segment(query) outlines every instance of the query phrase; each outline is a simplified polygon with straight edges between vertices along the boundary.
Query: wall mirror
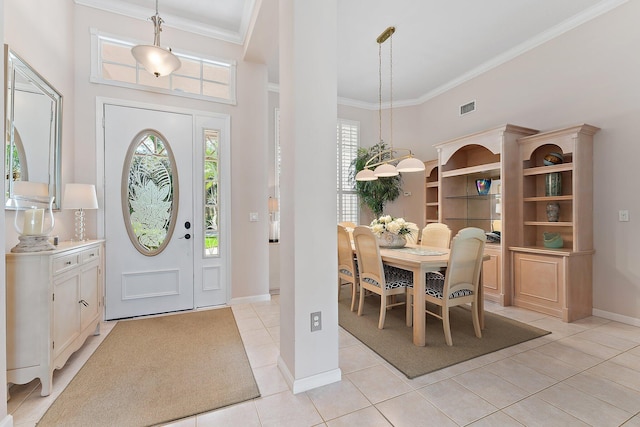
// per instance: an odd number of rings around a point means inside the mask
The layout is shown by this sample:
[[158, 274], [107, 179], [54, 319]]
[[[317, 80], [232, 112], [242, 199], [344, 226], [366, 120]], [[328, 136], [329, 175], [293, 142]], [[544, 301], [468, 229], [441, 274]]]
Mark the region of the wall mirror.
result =
[[48, 184], [49, 196], [55, 197], [53, 209], [60, 209], [61, 203], [60, 179], [62, 107], [62, 95], [5, 44], [4, 57], [6, 66], [5, 75], [5, 151], [5, 206], [10, 209], [14, 209], [16, 204], [12, 202], [15, 181], [26, 181], [44, 183]]

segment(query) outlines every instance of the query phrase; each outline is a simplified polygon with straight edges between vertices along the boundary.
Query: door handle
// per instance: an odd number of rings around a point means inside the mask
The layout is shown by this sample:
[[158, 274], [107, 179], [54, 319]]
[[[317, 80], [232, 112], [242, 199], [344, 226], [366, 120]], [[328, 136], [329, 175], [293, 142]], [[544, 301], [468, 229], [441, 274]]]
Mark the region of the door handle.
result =
[[192, 236], [188, 233], [186, 234], [182, 237], [178, 238], [181, 239], [185, 239], [189, 240], [191, 237]]

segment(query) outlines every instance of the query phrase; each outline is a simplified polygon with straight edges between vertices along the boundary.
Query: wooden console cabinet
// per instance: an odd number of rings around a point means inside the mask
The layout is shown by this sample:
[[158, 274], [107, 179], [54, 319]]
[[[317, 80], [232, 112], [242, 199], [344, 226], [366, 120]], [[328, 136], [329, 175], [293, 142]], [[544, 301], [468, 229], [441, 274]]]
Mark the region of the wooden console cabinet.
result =
[[8, 383], [25, 384], [38, 377], [42, 384], [41, 396], [50, 395], [54, 369], [62, 368], [70, 356], [82, 346], [88, 336], [99, 333], [99, 326], [102, 315], [103, 275], [103, 241], [87, 241], [83, 242], [62, 242], [55, 250], [29, 253], [6, 253], [7, 325], [7, 379]]
[[[593, 239], [593, 135], [600, 129], [584, 124], [568, 128], [521, 138], [518, 142], [520, 152], [518, 177], [520, 192], [516, 206], [519, 225], [514, 245], [510, 247], [513, 270], [514, 295], [513, 304], [561, 318], [564, 322], [570, 322], [592, 315], [592, 256], [594, 252]], [[561, 236], [563, 244], [557, 248], [544, 247], [544, 233], [555, 233]], [[549, 173], [561, 177], [561, 192], [549, 192], [546, 183]], [[545, 165], [545, 156], [551, 153], [559, 153], [563, 158], [562, 163]], [[559, 208], [559, 216], [555, 218], [547, 216], [547, 206], [551, 204]]]
[[[517, 139], [536, 134], [537, 130], [507, 124], [496, 128], [458, 138], [435, 145], [438, 152], [439, 190], [439, 221], [446, 224], [451, 228], [453, 237], [464, 227], [478, 227], [488, 232], [501, 231], [500, 242], [488, 244], [485, 252], [491, 258], [483, 264], [483, 291], [486, 299], [494, 301], [502, 305], [511, 305], [510, 265], [507, 249], [517, 234], [518, 224], [511, 210], [518, 195], [517, 183], [519, 171], [517, 167], [518, 149]], [[476, 187], [476, 179], [492, 179], [489, 194], [480, 195]]]

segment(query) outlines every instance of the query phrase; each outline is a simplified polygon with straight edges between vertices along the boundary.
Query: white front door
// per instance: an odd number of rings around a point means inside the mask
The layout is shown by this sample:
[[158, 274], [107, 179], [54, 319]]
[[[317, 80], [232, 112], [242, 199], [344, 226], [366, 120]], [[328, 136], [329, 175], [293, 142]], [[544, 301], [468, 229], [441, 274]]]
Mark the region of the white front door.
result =
[[[188, 112], [159, 111], [148, 107], [104, 104], [103, 108], [104, 128], [104, 235], [106, 239], [106, 290], [105, 311], [107, 320], [190, 309], [197, 307], [226, 303], [228, 285], [226, 271], [227, 238], [224, 229], [226, 219], [221, 208], [221, 176], [218, 172], [219, 150], [221, 135], [228, 139], [228, 120], [197, 116]], [[215, 147], [216, 151], [207, 158], [206, 145]], [[215, 165], [215, 175], [206, 172]]]

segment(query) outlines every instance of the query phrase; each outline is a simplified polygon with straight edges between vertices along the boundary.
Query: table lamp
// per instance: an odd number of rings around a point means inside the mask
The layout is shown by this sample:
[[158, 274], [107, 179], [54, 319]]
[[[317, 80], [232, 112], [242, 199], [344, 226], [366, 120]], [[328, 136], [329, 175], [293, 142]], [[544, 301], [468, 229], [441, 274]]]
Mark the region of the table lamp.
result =
[[[49, 196], [49, 191], [47, 183], [24, 181], [15, 181], [13, 184], [13, 194], [11, 198], [11, 206], [17, 209], [14, 219], [14, 227], [19, 235], [19, 242], [15, 247], [11, 249], [11, 252], [37, 252], [55, 249], [55, 247], [49, 243], [48, 236], [55, 224], [53, 213], [52, 205], [55, 198]], [[49, 225], [45, 227], [47, 217], [49, 220]], [[45, 212], [49, 214], [45, 216]]]
[[85, 241], [85, 223], [84, 210], [89, 209], [98, 209], [98, 203], [96, 193], [95, 186], [91, 184], [70, 183], [66, 184], [62, 204], [64, 209], [76, 209], [75, 216], [75, 241]]

